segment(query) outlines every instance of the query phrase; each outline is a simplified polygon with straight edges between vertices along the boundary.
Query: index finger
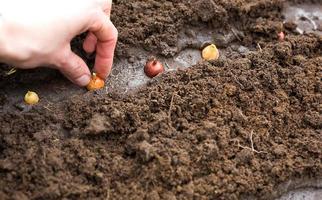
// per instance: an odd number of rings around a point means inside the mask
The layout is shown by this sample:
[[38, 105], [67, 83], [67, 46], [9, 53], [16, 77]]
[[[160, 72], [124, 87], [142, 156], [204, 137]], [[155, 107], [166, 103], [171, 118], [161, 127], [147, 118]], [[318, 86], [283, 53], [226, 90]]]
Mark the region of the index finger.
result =
[[102, 24], [95, 31], [95, 27], [92, 31], [91, 29], [92, 32], [97, 38], [96, 54], [95, 61], [94, 70], [100, 77], [105, 79], [109, 74], [111, 70], [113, 63], [114, 53], [117, 41], [118, 33], [117, 29], [115, 27], [111, 21], [105, 16], [104, 16], [102, 20]]

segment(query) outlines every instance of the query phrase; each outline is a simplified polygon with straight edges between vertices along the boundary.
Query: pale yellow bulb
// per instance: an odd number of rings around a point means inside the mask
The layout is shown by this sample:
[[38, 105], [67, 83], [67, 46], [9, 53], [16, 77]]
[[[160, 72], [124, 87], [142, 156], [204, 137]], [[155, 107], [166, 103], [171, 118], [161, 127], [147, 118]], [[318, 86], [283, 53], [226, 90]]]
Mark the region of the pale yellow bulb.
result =
[[203, 49], [202, 54], [203, 59], [208, 60], [206, 61], [217, 60], [219, 57], [219, 52], [217, 48], [214, 44], [210, 44], [212, 45], [209, 45]]
[[37, 94], [37, 93], [30, 91], [28, 91], [25, 96], [24, 99], [25, 103], [29, 105], [34, 105], [38, 103], [39, 102], [39, 98]]

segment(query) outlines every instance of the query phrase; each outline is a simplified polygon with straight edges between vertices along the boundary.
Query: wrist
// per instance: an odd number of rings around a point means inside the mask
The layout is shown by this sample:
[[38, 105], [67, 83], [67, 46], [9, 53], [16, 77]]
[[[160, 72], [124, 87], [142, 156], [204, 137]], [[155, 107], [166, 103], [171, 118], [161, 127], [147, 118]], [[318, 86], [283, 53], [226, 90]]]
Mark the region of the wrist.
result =
[[[9, 42], [10, 31], [8, 31], [9, 29], [8, 24], [4, 16], [2, 16], [4, 15], [0, 16], [0, 62], [9, 62], [10, 59], [9, 58], [11, 54], [10, 51], [12, 52], [12, 49], [10, 49]], [[0, 13], [1, 15], [1, 10]]]
[[5, 31], [6, 33], [5, 28], [4, 21], [1, 11], [0, 12], [0, 61], [4, 61], [3, 60], [6, 54], [5, 52], [8, 50], [6, 50], [7, 48], [5, 42]]

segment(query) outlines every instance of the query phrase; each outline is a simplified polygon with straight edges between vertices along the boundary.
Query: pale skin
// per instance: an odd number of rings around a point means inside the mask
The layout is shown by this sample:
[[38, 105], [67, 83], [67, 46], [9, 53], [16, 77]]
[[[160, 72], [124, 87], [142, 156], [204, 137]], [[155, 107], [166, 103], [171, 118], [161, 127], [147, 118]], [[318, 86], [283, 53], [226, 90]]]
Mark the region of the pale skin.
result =
[[70, 42], [73, 38], [81, 33], [88, 31], [88, 34], [83, 44], [84, 50], [88, 53], [96, 52], [94, 71], [100, 77], [104, 79], [109, 75], [112, 67], [114, 54], [118, 33], [116, 28], [110, 20], [110, 16], [112, 0], [30, 0], [26, 1], [16, 0], [0, 0], [0, 61], [22, 69], [29, 69], [37, 67], [49, 67], [60, 70], [69, 80], [80, 86], [85, 86], [89, 83], [91, 74], [89, 69], [85, 62], [71, 50]]

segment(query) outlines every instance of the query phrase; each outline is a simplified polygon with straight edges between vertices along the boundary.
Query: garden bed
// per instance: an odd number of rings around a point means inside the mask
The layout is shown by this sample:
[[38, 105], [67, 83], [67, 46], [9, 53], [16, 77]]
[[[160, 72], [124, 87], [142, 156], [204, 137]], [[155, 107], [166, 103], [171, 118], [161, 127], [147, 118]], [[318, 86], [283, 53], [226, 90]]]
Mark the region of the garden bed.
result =
[[[318, 9], [315, 19], [317, 27], [304, 22], [306, 33], [299, 33], [297, 21], [288, 15], [290, 6], [302, 7], [303, 1], [263, 0], [201, 0], [195, 1], [165, 0], [114, 0], [112, 19], [119, 31], [119, 38], [114, 69], [105, 89], [98, 92], [90, 92], [72, 85], [56, 71], [40, 69], [28, 71], [21, 71], [8, 75], [11, 66], [2, 66], [0, 72], [0, 199], [201, 199], [274, 199], [289, 191], [299, 188], [321, 189], [322, 167], [322, 51], [321, 20], [322, 4], [318, 1], [305, 2]], [[143, 75], [143, 66], [147, 58], [152, 55], [157, 57], [168, 67], [165, 73], [151, 80]], [[202, 46], [210, 42], [216, 43], [221, 53], [219, 60], [211, 62], [202, 61], [198, 54]], [[22, 98], [27, 90], [37, 91], [41, 102], [31, 108], [26, 108]], [[81, 50], [82, 36], [73, 41], [74, 50], [84, 57], [89, 65], [93, 65], [93, 56], [87, 55]], [[279, 32], [284, 32], [286, 36], [282, 42], [278, 38]]]

